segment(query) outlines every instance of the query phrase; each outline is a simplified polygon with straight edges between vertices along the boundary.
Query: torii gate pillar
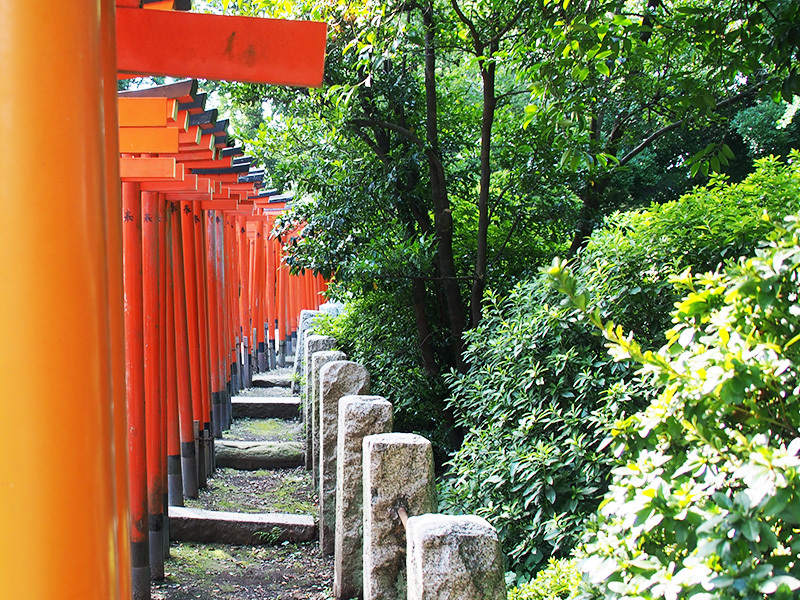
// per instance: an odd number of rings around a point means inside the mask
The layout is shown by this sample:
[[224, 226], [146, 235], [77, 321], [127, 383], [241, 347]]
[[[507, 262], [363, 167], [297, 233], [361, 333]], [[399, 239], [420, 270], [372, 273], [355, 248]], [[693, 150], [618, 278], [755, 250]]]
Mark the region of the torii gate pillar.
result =
[[[151, 57], [126, 52], [132, 48], [120, 39], [134, 31], [152, 32], [156, 22], [179, 33], [159, 39], [174, 43], [182, 31], [225, 30], [225, 17], [199, 14], [177, 22], [172, 15], [158, 17], [136, 7], [139, 0], [38, 0], [34, 2], [4, 1], [0, 9], [3, 33], [0, 37], [0, 129], [13, 146], [0, 154], [0, 446], [0, 588], [3, 596], [36, 600], [59, 598], [102, 600], [131, 598], [130, 558], [123, 460], [118, 459], [125, 429], [120, 418], [121, 357], [120, 353], [121, 303], [120, 236], [117, 167], [118, 138], [111, 90], [116, 88], [116, 66], [113, 49], [116, 9], [117, 48], [132, 73], [178, 75], [310, 86], [321, 85], [325, 38], [325, 24], [269, 25], [283, 31], [301, 31], [300, 40], [314, 39], [314, 70], [304, 71], [284, 62], [296, 59], [292, 44], [281, 46], [275, 36], [261, 35], [263, 23], [230, 22], [223, 46], [203, 47], [199, 41], [161, 52], [171, 58], [197, 57], [221, 50], [232, 71], [212, 72], [201, 62], [192, 63], [192, 72], [181, 72], [189, 62], [150, 64]], [[278, 76], [244, 72], [255, 64], [268, 65]], [[268, 39], [266, 55], [254, 40]], [[301, 42], [295, 45], [305, 52], [309, 45]], [[255, 39], [238, 33], [255, 32]]]
[[97, 600], [119, 597], [119, 580], [114, 461], [106, 233], [101, 16], [101, 3], [93, 0], [39, 0], [35, 2], [3, 2], [0, 12], [4, 32], [0, 37], [0, 124], [9, 143], [0, 157], [0, 383], [2, 398], [0, 458], [0, 587], [3, 597], [39, 600], [70, 597]]

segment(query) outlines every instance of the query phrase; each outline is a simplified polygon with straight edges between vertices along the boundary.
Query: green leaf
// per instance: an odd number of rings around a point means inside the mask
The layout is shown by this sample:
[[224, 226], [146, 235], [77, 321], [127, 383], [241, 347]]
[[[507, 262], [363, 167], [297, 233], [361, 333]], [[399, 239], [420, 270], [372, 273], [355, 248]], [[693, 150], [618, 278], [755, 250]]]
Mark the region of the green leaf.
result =
[[748, 519], [743, 522], [741, 527], [743, 535], [745, 536], [745, 538], [752, 542], [758, 541], [760, 538], [759, 534], [760, 530], [759, 524], [753, 520]]
[[726, 144], [722, 144], [721, 148], [723, 153], [727, 156], [727, 158], [731, 160], [735, 159], [735, 156], [733, 152], [730, 147]]

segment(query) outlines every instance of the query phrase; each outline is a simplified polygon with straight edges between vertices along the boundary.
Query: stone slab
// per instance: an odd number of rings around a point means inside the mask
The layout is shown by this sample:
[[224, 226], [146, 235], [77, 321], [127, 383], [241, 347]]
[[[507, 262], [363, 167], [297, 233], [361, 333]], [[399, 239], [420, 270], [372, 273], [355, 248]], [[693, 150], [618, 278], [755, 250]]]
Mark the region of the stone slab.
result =
[[296, 442], [263, 442], [241, 441], [218, 440], [216, 444], [216, 466], [245, 470], [295, 468], [304, 464], [304, 449], [303, 444]]
[[402, 506], [410, 516], [431, 513], [436, 508], [433, 454], [430, 441], [420, 435], [404, 433], [386, 433], [364, 437], [363, 442], [363, 600], [407, 600], [406, 557], [406, 534], [396, 509]]
[[297, 419], [300, 415], [300, 402], [299, 398], [293, 397], [268, 397], [234, 396], [231, 400], [232, 409], [234, 418], [249, 418], [264, 419], [268, 418], [289, 419]]
[[170, 534], [172, 540], [208, 543], [221, 543], [245, 545], [266, 545], [287, 542], [305, 542], [314, 540], [316, 536], [316, 526], [312, 516], [277, 513], [238, 513], [169, 506]]
[[[302, 368], [305, 357], [305, 338], [313, 332], [313, 322], [315, 317], [321, 313], [318, 311], [305, 309], [300, 312], [297, 334], [297, 340], [293, 365], [293, 369], [295, 376], [295, 381], [298, 381], [303, 374]], [[299, 393], [299, 383], [292, 383], [292, 389], [294, 393]]]
[[312, 469], [315, 460], [313, 456], [312, 429], [313, 416], [311, 412], [312, 393], [313, 387], [312, 385], [311, 358], [315, 352], [332, 350], [336, 343], [336, 339], [330, 336], [311, 335], [307, 335], [304, 342], [305, 346], [304, 352], [305, 358], [303, 366], [303, 375], [304, 385], [301, 391], [301, 396], [303, 404], [303, 422], [305, 423], [306, 435], [306, 450], [305, 454], [306, 466], [308, 470]]
[[337, 448], [337, 475], [334, 568], [333, 592], [337, 600], [362, 598], [363, 576], [363, 480], [362, 443], [365, 436], [392, 431], [392, 404], [380, 396], [351, 395], [342, 397], [339, 402]]
[[346, 360], [346, 353], [339, 351], [332, 350], [316, 352], [311, 355], [311, 383], [309, 401], [310, 426], [311, 434], [312, 469], [312, 478], [314, 486], [319, 486], [320, 430], [320, 371], [327, 363]]
[[277, 387], [291, 387], [293, 377], [291, 374], [283, 373], [264, 372], [262, 373], [257, 373], [252, 376], [252, 387], [262, 388]]

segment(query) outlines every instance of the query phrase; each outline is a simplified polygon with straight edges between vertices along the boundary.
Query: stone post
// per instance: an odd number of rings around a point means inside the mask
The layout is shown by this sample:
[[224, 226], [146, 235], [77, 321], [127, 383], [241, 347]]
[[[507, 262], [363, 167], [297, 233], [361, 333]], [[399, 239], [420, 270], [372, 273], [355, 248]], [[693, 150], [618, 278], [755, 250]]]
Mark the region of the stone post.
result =
[[506, 600], [504, 562], [497, 531], [485, 519], [472, 515], [459, 516], [434, 514], [409, 517], [406, 529], [407, 547], [408, 600], [449, 600], [454, 597], [463, 600]]
[[311, 373], [311, 381], [309, 401], [309, 421], [306, 425], [306, 432], [311, 431], [311, 444], [312, 460], [311, 467], [313, 484], [316, 488], [319, 484], [320, 432], [320, 370], [326, 364], [335, 361], [344, 361], [347, 357], [342, 351], [329, 351], [316, 352], [310, 355], [312, 364]]
[[311, 429], [310, 430], [312, 417], [310, 411], [311, 389], [311, 362], [310, 358], [315, 352], [332, 350], [336, 343], [335, 337], [326, 336], [308, 335], [305, 340], [303, 374], [305, 383], [301, 395], [303, 407], [303, 421], [305, 425], [306, 442], [305, 463], [307, 469], [311, 471], [314, 460], [312, 456]]
[[336, 514], [335, 506], [336, 492], [336, 471], [338, 419], [339, 399], [347, 395], [361, 395], [369, 393], [370, 377], [366, 368], [357, 363], [349, 361], [334, 361], [326, 364], [320, 369], [319, 378], [320, 383], [319, 398], [320, 413], [319, 418], [320, 427], [319, 486], [319, 516], [320, 548], [323, 555], [333, 555], [335, 547], [334, 535]]
[[295, 376], [292, 383], [292, 392], [296, 395], [299, 391], [299, 384], [297, 381], [303, 373], [302, 363], [305, 357], [305, 338], [312, 330], [314, 317], [320, 314], [320, 311], [310, 310], [301, 310], [298, 324], [297, 341], [295, 352], [295, 358], [293, 367]]
[[353, 598], [362, 598], [363, 565], [362, 542], [363, 511], [362, 442], [365, 436], [392, 431], [392, 407], [388, 401], [379, 396], [344, 396], [339, 400], [338, 423], [336, 513], [334, 577], [333, 591], [336, 600], [347, 600]]
[[396, 510], [401, 506], [410, 516], [433, 512], [436, 507], [433, 455], [431, 443], [420, 435], [401, 433], [387, 433], [363, 438], [363, 492], [364, 496], [363, 505], [363, 570], [363, 600], [406, 600], [406, 537], [404, 527]]

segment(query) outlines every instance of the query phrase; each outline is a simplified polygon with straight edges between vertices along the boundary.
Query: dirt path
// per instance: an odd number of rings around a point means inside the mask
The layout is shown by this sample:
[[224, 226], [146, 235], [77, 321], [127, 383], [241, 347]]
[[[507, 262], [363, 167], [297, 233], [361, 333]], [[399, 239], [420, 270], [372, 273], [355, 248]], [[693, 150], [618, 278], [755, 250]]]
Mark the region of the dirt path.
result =
[[[170, 557], [165, 564], [166, 580], [153, 584], [152, 595], [154, 600], [332, 600], [333, 559], [320, 555], [318, 542], [299, 544], [285, 542], [276, 546], [265, 540], [265, 544], [256, 546], [237, 546], [221, 544], [171, 543]], [[295, 469], [244, 471], [217, 469], [198, 499], [186, 502], [187, 506], [207, 509], [240, 512], [279, 512], [318, 515], [318, 507], [309, 472], [300, 467]], [[303, 425], [295, 421], [245, 419], [235, 421], [232, 429], [224, 434], [224, 439], [276, 441], [301, 441]], [[285, 394], [275, 388], [249, 388], [243, 396], [272, 396]]]
[[165, 563], [166, 576], [165, 581], [153, 585], [152, 596], [155, 600], [188, 600], [192, 599], [211, 600], [333, 600], [331, 591], [333, 560], [320, 558], [318, 542], [303, 544], [286, 544], [278, 546], [235, 546], [216, 544], [172, 543], [171, 556]]

